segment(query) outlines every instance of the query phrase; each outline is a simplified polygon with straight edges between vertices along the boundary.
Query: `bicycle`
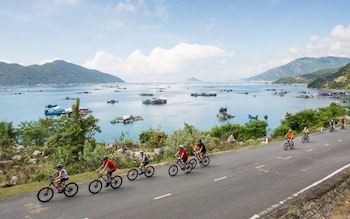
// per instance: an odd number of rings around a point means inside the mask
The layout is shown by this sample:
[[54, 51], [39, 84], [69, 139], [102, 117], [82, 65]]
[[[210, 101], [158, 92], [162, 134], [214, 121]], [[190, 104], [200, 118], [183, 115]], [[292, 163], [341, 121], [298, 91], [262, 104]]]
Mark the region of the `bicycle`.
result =
[[[98, 178], [93, 180], [89, 183], [89, 188], [88, 186], [89, 191], [93, 194], [99, 193], [101, 191], [103, 183], [102, 181], [105, 181], [103, 182], [107, 183], [107, 176], [100, 173], [98, 173]], [[119, 188], [122, 184], [122, 177], [118, 175], [114, 175], [116, 176], [111, 176], [110, 183], [111, 187], [114, 189], [115, 189]]]
[[288, 140], [287, 138], [287, 140], [284, 144], [284, 150], [288, 150], [288, 146], [291, 150], [294, 148], [294, 144], [293, 139]]
[[191, 172], [192, 170], [192, 166], [190, 162], [188, 160], [185, 164], [185, 169], [182, 168], [182, 164], [180, 163], [179, 159], [175, 158], [175, 162], [170, 166], [168, 172], [170, 176], [175, 176], [178, 172], [178, 170], [179, 168], [185, 172], [186, 174]]
[[308, 134], [304, 134], [301, 139], [302, 143], [309, 142], [309, 135]]
[[203, 155], [202, 162], [200, 156], [200, 155], [194, 151], [195, 152], [193, 152], [195, 156], [191, 159], [190, 160], [189, 162], [191, 163], [192, 167], [193, 170], [197, 165], [197, 161], [198, 159], [199, 163], [201, 163], [203, 167], [207, 167], [208, 166], [210, 162], [210, 158], [206, 155]]
[[41, 202], [47, 202], [51, 200], [53, 198], [54, 194], [54, 189], [51, 187], [53, 187], [61, 193], [68, 197], [72, 197], [76, 195], [79, 189], [78, 185], [76, 183], [72, 182], [65, 184], [65, 181], [61, 183], [62, 188], [63, 189], [59, 191], [58, 186], [53, 183], [53, 177], [49, 177], [49, 182], [50, 182], [48, 186], [43, 188], [38, 191], [37, 195], [37, 199]]
[[127, 178], [131, 181], [135, 180], [139, 174], [140, 175], [143, 174], [143, 172], [146, 177], [152, 177], [155, 171], [154, 167], [152, 166], [146, 166], [144, 172], [141, 170], [140, 163], [135, 160], [134, 161], [134, 167], [128, 171], [127, 176]]

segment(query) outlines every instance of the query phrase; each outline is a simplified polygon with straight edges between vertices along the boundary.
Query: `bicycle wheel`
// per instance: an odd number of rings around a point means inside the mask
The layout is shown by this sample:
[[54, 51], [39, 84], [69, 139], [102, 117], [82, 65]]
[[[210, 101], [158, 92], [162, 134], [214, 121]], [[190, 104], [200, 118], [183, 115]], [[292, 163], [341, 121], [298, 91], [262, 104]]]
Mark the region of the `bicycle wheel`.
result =
[[192, 164], [190, 162], [186, 162], [185, 173], [190, 173], [192, 170]]
[[284, 150], [288, 150], [289, 145], [287, 141], [284, 145]]
[[115, 189], [119, 188], [122, 184], [122, 177], [118, 175], [116, 175], [112, 177], [111, 180], [111, 186], [114, 190]]
[[294, 142], [292, 141], [289, 145], [290, 149], [292, 150], [294, 147]]
[[204, 167], [208, 166], [210, 162], [210, 158], [208, 156], [204, 156], [202, 162], [202, 163]]
[[168, 172], [170, 176], [175, 176], [178, 172], [178, 166], [174, 164], [170, 166]]
[[102, 182], [100, 180], [96, 179], [92, 181], [91, 181], [88, 188], [91, 193], [94, 194], [99, 193], [101, 191], [102, 187]]
[[301, 140], [303, 144], [304, 143], [306, 142], [306, 137], [303, 136]]
[[145, 173], [144, 173], [146, 177], [152, 177], [155, 171], [154, 167], [152, 166], [147, 166], [145, 170]]
[[53, 197], [54, 193], [53, 189], [49, 187], [45, 187], [45, 188], [40, 189], [38, 193], [37, 194], [37, 199], [41, 202], [46, 202], [50, 201]]
[[129, 170], [127, 174], [127, 178], [131, 181], [136, 179], [138, 175], [138, 170], [136, 168], [132, 168], [134, 169]]
[[192, 158], [192, 160], [191, 158], [189, 162], [191, 163], [193, 169], [196, 167], [197, 163], [197, 159], [196, 158]]
[[65, 186], [64, 190], [64, 194], [68, 197], [72, 197], [76, 195], [78, 192], [79, 188], [77, 184], [73, 182], [70, 183], [69, 183]]

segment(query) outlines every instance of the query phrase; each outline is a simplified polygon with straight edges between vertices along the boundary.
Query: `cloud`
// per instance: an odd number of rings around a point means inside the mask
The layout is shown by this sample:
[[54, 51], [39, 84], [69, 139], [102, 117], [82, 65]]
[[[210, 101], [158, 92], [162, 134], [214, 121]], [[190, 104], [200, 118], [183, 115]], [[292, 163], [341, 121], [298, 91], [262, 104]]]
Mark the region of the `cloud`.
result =
[[232, 59], [234, 53], [226, 51], [220, 48], [213, 46], [193, 44], [184, 43], [180, 43], [173, 48], [167, 49], [160, 47], [155, 48], [147, 55], [142, 52], [143, 51], [137, 50], [133, 51], [130, 55], [124, 58], [122, 57], [118, 57], [110, 53], [103, 51], [97, 52], [94, 57], [83, 64], [84, 67], [95, 69], [121, 77], [123, 76], [131, 79], [136, 76], [160, 75], [164, 76], [176, 74], [177, 75], [181, 74], [185, 75], [189, 72], [206, 72], [200, 67], [208, 66], [208, 63], [216, 63], [212, 66], [216, 68], [216, 65], [225, 65], [228, 59]]
[[342, 25], [337, 25], [330, 31], [329, 36], [323, 37], [315, 35], [310, 36], [308, 42], [304, 46], [300, 47], [292, 47], [286, 51], [279, 57], [269, 60], [263, 64], [259, 64], [253, 67], [250, 67], [242, 71], [242, 74], [246, 76], [251, 76], [262, 73], [272, 68], [278, 67], [282, 65], [286, 64], [298, 58], [307, 57], [322, 57], [329, 56], [350, 57], [350, 25], [346, 27]]

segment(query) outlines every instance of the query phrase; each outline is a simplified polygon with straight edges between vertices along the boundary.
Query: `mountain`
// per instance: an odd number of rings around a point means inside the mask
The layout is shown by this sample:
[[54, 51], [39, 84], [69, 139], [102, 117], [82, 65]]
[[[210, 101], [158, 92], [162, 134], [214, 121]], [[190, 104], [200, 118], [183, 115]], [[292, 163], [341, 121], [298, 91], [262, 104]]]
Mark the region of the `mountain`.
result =
[[190, 82], [199, 82], [200, 80], [196, 78], [192, 77], [193, 78], [188, 78], [187, 81]]
[[249, 78], [246, 80], [257, 80], [274, 81], [281, 78], [294, 77], [305, 74], [328, 68], [338, 68], [344, 66], [350, 62], [350, 58], [344, 57], [337, 57], [330, 56], [326, 57], [314, 58], [308, 57], [300, 58], [293, 61], [285, 65], [275, 68], [269, 70], [265, 72], [255, 76]]
[[65, 84], [88, 83], [104, 83], [121, 82], [125, 82], [118, 77], [95, 70], [87, 69], [78, 65], [73, 64], [60, 60], [58, 60], [53, 62], [42, 65], [38, 65], [22, 66], [18, 64], [9, 64], [0, 62], [0, 85], [4, 86], [9, 85], [26, 85], [49, 84]]
[[313, 81], [307, 85], [310, 88], [327, 89], [346, 90], [350, 90], [350, 64], [348, 64], [341, 68], [335, 73], [325, 78], [318, 78]]

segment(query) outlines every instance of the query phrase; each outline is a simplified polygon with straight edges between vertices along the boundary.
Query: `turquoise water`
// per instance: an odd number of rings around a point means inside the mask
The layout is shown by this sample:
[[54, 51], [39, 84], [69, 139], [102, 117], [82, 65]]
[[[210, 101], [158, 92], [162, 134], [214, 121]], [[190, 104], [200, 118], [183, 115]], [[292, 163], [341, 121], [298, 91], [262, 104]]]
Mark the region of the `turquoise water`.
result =
[[[325, 107], [337, 100], [325, 97], [311, 98], [298, 98], [303, 90], [314, 94], [319, 91], [309, 90], [304, 86], [296, 86], [288, 85], [284, 86], [254, 83], [204, 83], [137, 83], [101, 84], [81, 86], [57, 87], [46, 86], [30, 87], [1, 87], [0, 96], [2, 104], [1, 121], [13, 122], [16, 127], [21, 121], [35, 121], [45, 117], [44, 113], [45, 105], [56, 104], [64, 108], [72, 107], [76, 100], [66, 100], [66, 97], [80, 97], [80, 108], [88, 108], [92, 110], [92, 115], [99, 119], [99, 125], [103, 131], [95, 136], [98, 142], [112, 143], [124, 133], [125, 137], [137, 141], [140, 133], [151, 128], [159, 129], [170, 135], [175, 130], [183, 129], [185, 123], [192, 125], [203, 131], [208, 130], [217, 125], [224, 124], [228, 121], [221, 121], [216, 117], [220, 107], [228, 107], [228, 113], [236, 116], [228, 122], [242, 124], [249, 122], [248, 115], [259, 115], [259, 119], [263, 119], [264, 115], [268, 116], [267, 121], [270, 129], [276, 128], [287, 112], [294, 113], [304, 109], [316, 109], [320, 107]], [[144, 120], [128, 124], [111, 124], [110, 120], [124, 115], [142, 116]], [[156, 105], [146, 105], [141, 102], [151, 97], [166, 99], [168, 104]], [[213, 93], [217, 95], [207, 97], [203, 96], [193, 97], [190, 93]], [[271, 89], [287, 91], [285, 96], [274, 95]], [[118, 100], [116, 104], [108, 104], [107, 100]], [[140, 96], [141, 93], [151, 93], [155, 96]]]

